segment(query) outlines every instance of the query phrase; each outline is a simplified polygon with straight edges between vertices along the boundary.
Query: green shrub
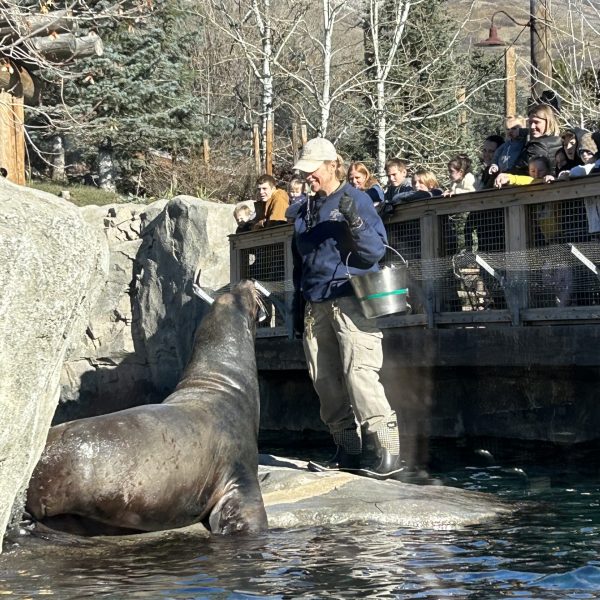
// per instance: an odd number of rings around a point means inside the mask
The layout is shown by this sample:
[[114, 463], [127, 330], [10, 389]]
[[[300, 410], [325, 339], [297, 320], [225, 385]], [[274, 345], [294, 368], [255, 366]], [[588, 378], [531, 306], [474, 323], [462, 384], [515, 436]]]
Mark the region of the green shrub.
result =
[[63, 191], [69, 192], [70, 196], [69, 201], [78, 206], [96, 205], [101, 206], [109, 204], [120, 203], [131, 201], [138, 203], [146, 203], [146, 200], [142, 198], [129, 199], [114, 192], [107, 191], [94, 186], [78, 184], [70, 184], [66, 182], [58, 182], [47, 180], [31, 180], [26, 184], [32, 188], [51, 193], [58, 196]]

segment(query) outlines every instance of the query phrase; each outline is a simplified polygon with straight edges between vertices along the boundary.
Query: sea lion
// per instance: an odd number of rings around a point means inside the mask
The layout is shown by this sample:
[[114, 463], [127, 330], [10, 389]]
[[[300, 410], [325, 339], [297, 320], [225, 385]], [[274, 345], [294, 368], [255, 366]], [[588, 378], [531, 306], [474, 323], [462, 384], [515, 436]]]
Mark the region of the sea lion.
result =
[[192, 356], [174, 392], [161, 404], [139, 406], [114, 413], [65, 423], [51, 428], [43, 454], [34, 471], [27, 494], [26, 508], [35, 519], [51, 527], [88, 535], [109, 535], [170, 529], [202, 522], [214, 533], [259, 532], [267, 529], [267, 518], [257, 478], [258, 460], [259, 393], [254, 343], [256, 319], [263, 305], [253, 282], [243, 281], [215, 300], [196, 332]]

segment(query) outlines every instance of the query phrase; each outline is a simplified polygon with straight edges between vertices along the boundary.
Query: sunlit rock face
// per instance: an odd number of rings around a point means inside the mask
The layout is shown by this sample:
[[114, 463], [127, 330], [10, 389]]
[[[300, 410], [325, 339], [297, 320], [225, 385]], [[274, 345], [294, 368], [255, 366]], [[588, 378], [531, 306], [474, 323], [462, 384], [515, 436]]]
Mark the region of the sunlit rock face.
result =
[[0, 439], [0, 539], [4, 533], [15, 499], [22, 494], [43, 448], [47, 432], [59, 398], [59, 384], [61, 369], [72, 340], [85, 331], [90, 309], [95, 300], [96, 290], [104, 283], [108, 261], [107, 246], [83, 218], [79, 209], [55, 196], [12, 184], [0, 178], [0, 412], [1, 416]]
[[83, 217], [107, 240], [109, 251], [108, 275], [91, 313], [88, 325], [70, 349], [61, 378], [61, 401], [55, 422], [111, 412], [136, 405], [162, 401], [175, 387], [191, 348], [191, 337], [207, 306], [192, 294], [192, 283], [197, 272], [203, 288], [215, 291], [229, 283], [229, 234], [235, 230], [232, 207], [187, 196], [178, 196], [169, 201], [161, 200], [148, 205], [127, 204], [82, 208]]
[[517, 506], [504, 503], [493, 496], [440, 485], [415, 485], [392, 481], [378, 481], [357, 475], [338, 471], [315, 473], [308, 471], [306, 462], [260, 454], [259, 478], [270, 527], [276, 528], [354, 524], [380, 524], [399, 528], [456, 529], [509, 515], [516, 510]]

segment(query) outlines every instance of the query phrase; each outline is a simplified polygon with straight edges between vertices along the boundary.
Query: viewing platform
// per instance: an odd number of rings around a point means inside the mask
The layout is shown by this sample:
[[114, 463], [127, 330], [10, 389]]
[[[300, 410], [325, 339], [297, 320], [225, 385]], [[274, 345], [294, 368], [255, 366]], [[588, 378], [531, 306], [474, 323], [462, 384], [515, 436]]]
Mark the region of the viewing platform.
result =
[[[591, 176], [570, 181], [507, 188], [415, 202], [397, 207], [395, 213], [384, 221], [390, 245], [408, 261], [410, 312], [376, 319], [383, 332], [384, 365], [380, 375], [391, 402], [397, 411], [402, 425], [420, 422], [419, 432], [403, 432], [413, 436], [490, 436], [572, 443], [598, 439], [600, 412], [597, 393], [600, 370], [600, 234], [593, 231], [600, 228], [600, 177]], [[294, 227], [286, 225], [230, 237], [232, 281], [254, 277], [274, 294], [280, 306], [258, 330], [256, 347], [262, 399], [261, 432], [319, 428], [318, 402], [307, 375], [301, 339], [292, 336], [291, 308], [293, 295], [291, 239]], [[384, 264], [397, 257], [389, 250]]]
[[[507, 188], [413, 202], [399, 206], [385, 222], [389, 244], [408, 261], [410, 313], [377, 318], [377, 324], [385, 331], [386, 345], [399, 353], [395, 359], [405, 366], [466, 365], [599, 365], [600, 317], [600, 233], [590, 233], [595, 224], [600, 231], [600, 177], [591, 176], [570, 181]], [[232, 282], [250, 276], [264, 284], [288, 309], [288, 314], [275, 313], [257, 332], [259, 368], [280, 369], [305, 368], [301, 344], [291, 338], [292, 266], [291, 241], [293, 226], [280, 226], [230, 237]], [[390, 250], [381, 264], [388, 264], [397, 257]], [[598, 220], [588, 223], [588, 211]]]

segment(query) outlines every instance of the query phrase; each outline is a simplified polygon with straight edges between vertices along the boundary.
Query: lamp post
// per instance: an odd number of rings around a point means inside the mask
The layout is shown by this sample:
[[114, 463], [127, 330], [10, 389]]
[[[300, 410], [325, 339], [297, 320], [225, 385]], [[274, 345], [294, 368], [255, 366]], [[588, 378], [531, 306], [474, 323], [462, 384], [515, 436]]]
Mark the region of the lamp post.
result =
[[[513, 17], [503, 10], [496, 11], [492, 14], [489, 35], [487, 39], [474, 45], [481, 47], [507, 46], [505, 42], [499, 38], [497, 28], [494, 24], [494, 17], [498, 14], [503, 14], [517, 25], [530, 28], [531, 95], [531, 102], [536, 103], [541, 99], [546, 91], [550, 91], [552, 87], [552, 63], [549, 51], [549, 33], [547, 25], [547, 11], [546, 0], [530, 0], [530, 19], [525, 23], [518, 22]], [[513, 97], [516, 97], [514, 65], [515, 65], [514, 48], [510, 45], [505, 55], [506, 65], [506, 105], [507, 115], [514, 114], [508, 111], [513, 107]], [[513, 79], [512, 87], [509, 91], [509, 80]]]

